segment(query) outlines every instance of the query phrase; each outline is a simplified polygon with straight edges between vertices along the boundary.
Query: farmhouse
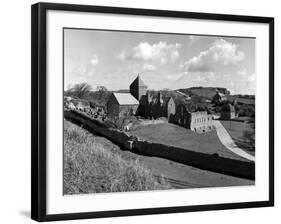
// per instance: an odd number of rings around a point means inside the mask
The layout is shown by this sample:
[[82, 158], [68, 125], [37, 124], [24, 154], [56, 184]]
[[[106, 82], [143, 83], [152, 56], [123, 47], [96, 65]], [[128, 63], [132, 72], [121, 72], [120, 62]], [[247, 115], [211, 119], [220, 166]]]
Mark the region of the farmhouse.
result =
[[179, 104], [176, 110], [176, 112], [174, 118], [174, 123], [187, 128], [193, 131], [198, 132], [205, 132], [209, 131], [213, 129], [212, 119], [212, 115], [207, 113], [207, 111], [195, 111], [187, 105], [183, 104]]
[[223, 105], [223, 106], [221, 110], [221, 119], [223, 120], [227, 120], [234, 119], [235, 117], [235, 107], [231, 104], [230, 103]]
[[112, 93], [107, 103], [107, 110], [108, 116], [115, 117], [123, 117], [129, 115], [135, 115], [136, 112], [139, 105], [139, 102], [129, 93]]

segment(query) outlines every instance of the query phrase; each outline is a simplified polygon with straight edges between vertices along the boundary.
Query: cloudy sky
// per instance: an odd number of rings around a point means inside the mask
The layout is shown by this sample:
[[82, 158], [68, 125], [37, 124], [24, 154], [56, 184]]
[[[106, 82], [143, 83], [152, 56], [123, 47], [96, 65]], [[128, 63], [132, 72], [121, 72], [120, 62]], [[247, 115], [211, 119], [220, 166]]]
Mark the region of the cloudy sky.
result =
[[86, 82], [91, 85], [94, 89], [98, 86], [105, 86], [108, 90], [128, 89], [130, 84], [139, 73], [148, 88], [157, 90], [166, 88], [171, 89], [185, 88], [197, 86], [207, 86], [224, 87], [230, 90], [232, 94], [255, 94], [256, 79], [255, 72], [255, 39], [243, 38], [185, 35], [128, 32], [64, 29], [64, 81], [65, 89], [76, 83]]

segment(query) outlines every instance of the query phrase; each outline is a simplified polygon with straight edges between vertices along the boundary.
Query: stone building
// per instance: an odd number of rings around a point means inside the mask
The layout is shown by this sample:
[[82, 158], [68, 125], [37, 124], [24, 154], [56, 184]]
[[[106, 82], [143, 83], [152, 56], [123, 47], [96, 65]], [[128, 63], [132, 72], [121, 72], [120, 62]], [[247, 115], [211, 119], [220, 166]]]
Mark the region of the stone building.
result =
[[129, 93], [112, 93], [107, 103], [107, 112], [109, 117], [122, 117], [130, 115], [135, 115], [139, 105], [139, 102]]
[[176, 103], [173, 98], [168, 96], [164, 96], [160, 91], [147, 91], [147, 87], [138, 75], [135, 80], [130, 84], [130, 93], [113, 93], [109, 99], [107, 103], [107, 112], [109, 117], [123, 117], [129, 115], [136, 115], [141, 116], [145, 118], [152, 119], [156, 119], [162, 117], [167, 117], [168, 121], [172, 123], [178, 124], [182, 126], [197, 132], [204, 132], [212, 129], [212, 116], [205, 109], [205, 111], [197, 107], [196, 105], [191, 107], [182, 103], [177, 102], [178, 106], [176, 106]]
[[[167, 101], [166, 106], [166, 117], [167, 117], [169, 122], [172, 121], [174, 114], [175, 116], [176, 110], [176, 106], [175, 102], [171, 96]], [[165, 113], [165, 110], [164, 112]]]
[[169, 121], [169, 119], [171, 114], [175, 115], [176, 106], [174, 101], [172, 97], [164, 97], [160, 91], [156, 93], [148, 92], [147, 91], [146, 95], [143, 95], [140, 101], [140, 103], [137, 114], [143, 117], [151, 119], [156, 119], [160, 117], [167, 117]]
[[207, 113], [207, 111], [192, 111], [192, 109], [186, 105], [182, 104], [181, 104], [177, 106], [176, 112], [174, 116], [174, 123], [175, 123], [181, 126], [196, 132], [205, 132], [209, 131], [213, 129], [212, 119], [212, 115]]
[[226, 104], [224, 104], [221, 109], [221, 114], [220, 119], [224, 120], [228, 120], [233, 119], [236, 117], [235, 108], [232, 104], [228, 103]]
[[150, 117], [154, 118], [152, 119], [157, 119], [157, 118], [165, 116], [164, 115], [164, 109], [163, 111], [164, 104], [163, 97], [161, 93], [162, 92], [158, 92], [156, 97], [152, 97], [149, 103], [150, 105], [151, 110], [150, 113]]

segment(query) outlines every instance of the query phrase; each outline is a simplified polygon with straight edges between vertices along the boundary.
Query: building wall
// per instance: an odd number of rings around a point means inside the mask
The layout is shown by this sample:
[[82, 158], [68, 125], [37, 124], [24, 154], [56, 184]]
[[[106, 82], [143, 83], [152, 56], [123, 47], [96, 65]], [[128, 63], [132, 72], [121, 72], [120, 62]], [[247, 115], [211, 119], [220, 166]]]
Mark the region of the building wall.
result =
[[119, 111], [118, 116], [121, 117], [127, 116], [130, 115], [135, 115], [139, 105], [119, 105]]
[[198, 112], [192, 112], [191, 115], [191, 119], [190, 128], [192, 131], [201, 132], [205, 132], [209, 131], [213, 129], [212, 119], [212, 115], [207, 114], [207, 112], [205, 111], [200, 111]]
[[225, 111], [221, 112], [221, 119], [224, 120], [234, 119], [235, 117], [235, 112], [223, 112]]
[[145, 96], [147, 91], [147, 87], [145, 86], [139, 86], [138, 91], [138, 100], [140, 100], [142, 96]]
[[176, 108], [174, 100], [171, 97], [167, 103], [164, 103], [162, 95], [160, 94], [159, 93], [157, 97], [153, 97], [151, 94], [147, 93], [146, 95], [141, 98], [139, 107], [137, 111], [137, 115], [143, 116], [143, 117], [151, 119], [156, 119], [160, 117], [165, 117], [169, 118], [171, 114], [174, 115], [176, 110]]
[[176, 113], [174, 117], [174, 123], [179, 124], [179, 125], [189, 129], [196, 132], [205, 132], [209, 131], [213, 129], [212, 119], [212, 115], [207, 114], [207, 111], [189, 112], [187, 110], [185, 106], [183, 105], [179, 105], [176, 110]]
[[221, 119], [224, 120], [234, 119], [235, 117], [235, 107], [230, 104], [226, 104], [228, 105], [224, 105], [221, 110]]
[[112, 94], [109, 99], [107, 103], [107, 110], [108, 116], [112, 117], [120, 115], [119, 114], [119, 104], [117, 100], [116, 99], [113, 94]]
[[167, 103], [167, 107], [166, 105], [167, 109], [167, 117], [169, 121], [170, 121], [172, 117], [171, 116], [171, 115], [175, 115], [176, 111], [176, 106], [174, 101], [171, 97]]
[[130, 92], [139, 102], [141, 98], [139, 95], [138, 87], [136, 83], [132, 83], [130, 86]]
[[187, 111], [185, 106], [181, 104], [176, 108], [176, 112], [173, 120], [174, 123], [179, 124], [179, 125], [187, 128], [190, 129], [190, 113], [187, 112], [189, 111]]
[[157, 99], [155, 102], [151, 104], [151, 116], [153, 119], [157, 119], [157, 118], [165, 116], [163, 114], [163, 110], [161, 105], [159, 101]]
[[149, 96], [146, 95], [142, 96], [139, 102], [139, 106], [137, 110], [136, 115], [138, 116], [147, 117], [145, 118], [149, 117], [150, 110], [149, 108], [148, 97]]

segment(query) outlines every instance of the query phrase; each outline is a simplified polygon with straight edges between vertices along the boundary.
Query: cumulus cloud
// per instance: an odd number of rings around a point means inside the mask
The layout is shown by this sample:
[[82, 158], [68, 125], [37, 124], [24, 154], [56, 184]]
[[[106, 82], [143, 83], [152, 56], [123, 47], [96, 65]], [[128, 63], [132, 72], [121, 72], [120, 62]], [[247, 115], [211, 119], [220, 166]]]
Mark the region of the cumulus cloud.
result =
[[130, 50], [126, 51], [125, 50], [121, 52], [118, 56], [119, 59], [124, 60], [131, 60], [146, 61], [155, 62], [163, 64], [170, 61], [173, 62], [179, 57], [179, 53], [178, 51], [181, 46], [181, 45], [177, 43], [175, 44], [168, 44], [165, 42], [160, 41], [159, 43], [154, 44], [150, 44], [146, 42], [139, 43], [139, 44]]
[[94, 66], [98, 64], [99, 62], [98, 56], [94, 54], [91, 59], [90, 61], [92, 66], [93, 65]]
[[73, 76], [80, 77], [92, 77], [94, 75], [95, 67], [99, 62], [98, 56], [95, 54], [93, 54], [91, 58], [87, 63], [77, 66], [71, 71], [71, 75]]
[[200, 73], [196, 72], [192, 72], [194, 73], [191, 73], [190, 81], [194, 83], [196, 83], [196, 85], [204, 84], [208, 84], [207, 85], [214, 82], [216, 78], [216, 77], [214, 72], [204, 72]]
[[214, 72], [189, 72], [185, 71], [176, 74], [170, 75], [167, 76], [168, 79], [174, 81], [181, 81], [183, 80], [191, 82], [210, 82], [214, 81], [216, 77]]
[[223, 39], [218, 39], [220, 40], [217, 40], [211, 45], [209, 49], [205, 51], [201, 51], [198, 56], [195, 56], [185, 62], [183, 67], [188, 71], [197, 72], [202, 72], [213, 71], [219, 66], [225, 66], [231, 64], [236, 64], [244, 59], [245, 55], [242, 51], [238, 50], [238, 45], [236, 44], [231, 43]]
[[143, 66], [143, 70], [146, 71], [156, 71], [156, 69], [157, 69], [155, 65], [149, 64], [144, 64]]

